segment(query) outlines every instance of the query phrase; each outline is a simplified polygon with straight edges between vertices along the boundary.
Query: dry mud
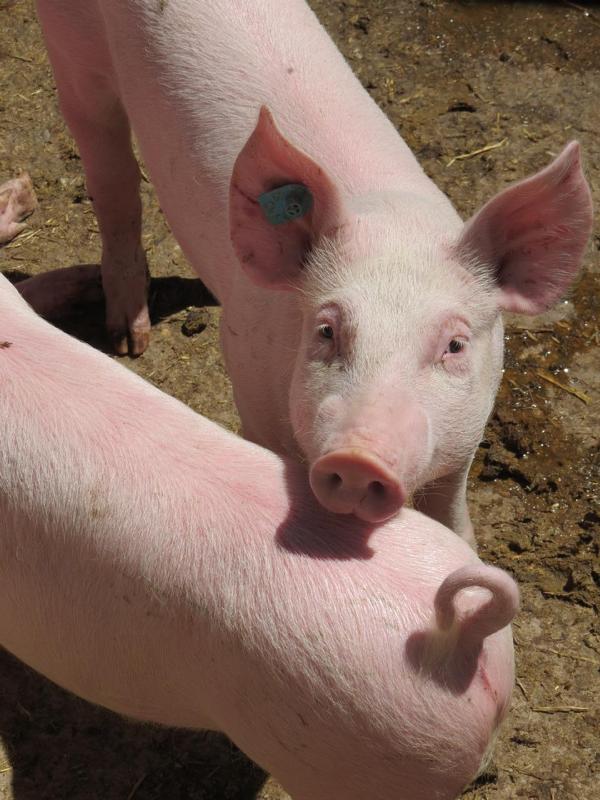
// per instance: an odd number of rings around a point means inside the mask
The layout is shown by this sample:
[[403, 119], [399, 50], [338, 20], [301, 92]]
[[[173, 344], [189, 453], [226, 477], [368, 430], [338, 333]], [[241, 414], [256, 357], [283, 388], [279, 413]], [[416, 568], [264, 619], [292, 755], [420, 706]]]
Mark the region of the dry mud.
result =
[[[496, 408], [476, 457], [469, 484], [470, 502], [483, 557], [511, 571], [522, 587], [522, 610], [515, 624], [518, 681], [511, 710], [489, 771], [464, 793], [470, 800], [528, 798], [543, 800], [592, 800], [600, 797], [599, 671], [600, 667], [599, 585], [600, 499], [600, 237], [597, 225], [582, 277], [567, 302], [543, 317], [509, 319], [505, 377]], [[466, 216], [498, 189], [546, 164], [570, 138], [580, 139], [597, 207], [600, 203], [600, 9], [596, 4], [490, 2], [313, 0], [312, 4], [364, 84], [389, 115], [426, 169]], [[221, 736], [177, 732], [134, 725], [62, 692], [4, 653], [0, 657], [0, 797], [6, 800], [122, 800], [256, 798], [279, 800], [288, 796]], [[24, 168], [31, 172], [40, 203], [25, 233], [0, 252], [0, 269], [14, 277], [99, 260], [99, 236], [83, 181], [80, 159], [58, 113], [54, 89], [31, 0], [0, 1], [0, 182]], [[142, 186], [146, 211], [144, 239], [155, 280], [152, 287], [153, 337], [147, 354], [125, 364], [202, 413], [236, 430], [238, 423], [217, 343], [218, 307], [203, 308], [206, 297], [168, 231], [149, 184]], [[100, 305], [65, 322], [68, 330], [105, 349]], [[461, 157], [497, 144], [479, 155]]]

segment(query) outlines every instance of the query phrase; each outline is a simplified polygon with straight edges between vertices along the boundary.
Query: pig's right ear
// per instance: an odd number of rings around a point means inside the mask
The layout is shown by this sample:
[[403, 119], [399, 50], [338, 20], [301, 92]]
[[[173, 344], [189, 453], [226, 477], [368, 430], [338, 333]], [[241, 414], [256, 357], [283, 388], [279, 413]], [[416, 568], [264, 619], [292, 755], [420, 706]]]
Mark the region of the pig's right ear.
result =
[[579, 270], [592, 225], [592, 204], [590, 191], [581, 168], [580, 149], [577, 142], [571, 142], [550, 165], [535, 175], [509, 187], [494, 197], [466, 223], [458, 247], [459, 254], [468, 259], [474, 259], [491, 269], [498, 288], [499, 306], [505, 310], [528, 314], [537, 314], [554, 304], [568, 288]]
[[[235, 162], [230, 187], [230, 235], [235, 251], [243, 269], [255, 283], [265, 288], [292, 289], [297, 285], [307, 253], [318, 236], [341, 227], [344, 219], [343, 203], [335, 184], [313, 160], [292, 145], [278, 130], [269, 109], [262, 106], [257, 125]], [[291, 212], [286, 219], [286, 198]]]

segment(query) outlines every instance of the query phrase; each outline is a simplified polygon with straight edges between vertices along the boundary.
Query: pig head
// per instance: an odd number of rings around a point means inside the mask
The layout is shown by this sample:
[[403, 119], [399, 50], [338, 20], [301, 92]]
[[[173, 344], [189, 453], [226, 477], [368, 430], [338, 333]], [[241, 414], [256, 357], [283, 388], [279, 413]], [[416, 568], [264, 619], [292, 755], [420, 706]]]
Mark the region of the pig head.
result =
[[[493, 405], [502, 370], [503, 334], [501, 311], [537, 314], [559, 300], [577, 274], [591, 227], [591, 196], [581, 169], [579, 144], [573, 142], [543, 171], [500, 192], [464, 225], [449, 207], [417, 193], [399, 191], [347, 198], [342, 184], [282, 135], [267, 108], [262, 108], [256, 128], [235, 163], [230, 190], [230, 228], [233, 245], [243, 270], [256, 285], [273, 291], [271, 303], [281, 305], [278, 331], [270, 329], [271, 356], [280, 373], [271, 380], [287, 409], [295, 447], [308, 462], [312, 489], [322, 504], [333, 512], [352, 513], [369, 522], [381, 522], [395, 513], [411, 495], [421, 509], [470, 539], [471, 529], [465, 501], [465, 478]], [[307, 188], [313, 204], [303, 216], [275, 225], [258, 203], [264, 193], [291, 184]]]

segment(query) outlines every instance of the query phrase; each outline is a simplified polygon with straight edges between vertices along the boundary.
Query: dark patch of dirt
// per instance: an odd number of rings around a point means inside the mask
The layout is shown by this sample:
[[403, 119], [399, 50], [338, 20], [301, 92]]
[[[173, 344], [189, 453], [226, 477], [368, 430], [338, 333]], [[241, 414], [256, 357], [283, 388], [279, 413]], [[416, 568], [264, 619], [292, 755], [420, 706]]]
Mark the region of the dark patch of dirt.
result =
[[[516, 317], [509, 319], [505, 378], [494, 414], [476, 458], [469, 485], [470, 502], [483, 557], [509, 570], [521, 584], [522, 610], [515, 624], [518, 682], [511, 711], [489, 769], [464, 795], [471, 800], [506, 800], [519, 797], [546, 800], [592, 800], [600, 797], [600, 721], [599, 716], [600, 624], [598, 620], [600, 569], [600, 237], [596, 232], [583, 275], [568, 302], [538, 319]], [[312, 4], [368, 90], [391, 117], [428, 172], [466, 216], [499, 188], [543, 166], [571, 137], [581, 140], [596, 204], [600, 203], [600, 7], [591, 3], [494, 2], [313, 0]], [[0, 797], [9, 800], [200, 798], [256, 798], [281, 800], [287, 796], [221, 737], [161, 730], [129, 723], [61, 692], [5, 654], [1, 657]], [[13, 274], [33, 274], [62, 266], [98, 262], [100, 249], [96, 223], [86, 194], [80, 160], [57, 111], [55, 94], [31, 0], [0, 3], [0, 183], [26, 168], [31, 174], [40, 203], [27, 231], [0, 252], [0, 269]], [[149, 351], [127, 365], [198, 411], [236, 430], [238, 423], [217, 343], [218, 308], [209, 305], [166, 227], [149, 184], [142, 185], [146, 214], [144, 239], [155, 280], [152, 291], [155, 326]], [[104, 348], [101, 305], [86, 308], [69, 322], [69, 330]], [[498, 147], [448, 165], [452, 159], [501, 142]]]

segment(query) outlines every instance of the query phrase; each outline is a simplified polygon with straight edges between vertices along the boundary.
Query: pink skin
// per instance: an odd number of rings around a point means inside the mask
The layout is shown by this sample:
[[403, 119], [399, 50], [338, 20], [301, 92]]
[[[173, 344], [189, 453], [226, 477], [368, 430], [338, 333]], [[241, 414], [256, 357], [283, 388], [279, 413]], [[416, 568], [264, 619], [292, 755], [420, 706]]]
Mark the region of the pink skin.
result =
[[[310, 483], [317, 498], [326, 507], [338, 513], [352, 513], [369, 522], [381, 522], [395, 514], [405, 501], [407, 493], [414, 489], [417, 468], [429, 460], [430, 451], [427, 415], [412, 401], [408, 393], [403, 394], [390, 385], [388, 380], [375, 383], [369, 396], [364, 393], [357, 398], [355, 407], [348, 408], [340, 396], [328, 398], [326, 403], [321, 404], [321, 414], [325, 411], [329, 418], [322, 424], [329, 434], [320, 447], [322, 454], [313, 462], [310, 472]], [[393, 402], [384, 403], [386, 396]]]
[[[506, 713], [513, 685], [513, 647], [509, 625], [518, 607], [518, 587], [505, 572], [483, 564], [467, 544], [432, 520], [410, 509], [374, 530], [355, 518], [331, 515], [313, 499], [301, 467], [224, 431], [106, 357], [37, 318], [6, 280], [0, 278], [0, 644], [49, 678], [89, 700], [138, 719], [174, 726], [222, 730], [255, 761], [278, 777], [296, 800], [452, 800], [477, 772]], [[130, 408], [144, 408], [143, 416], [131, 415]]]
[[[442, 192], [428, 179], [392, 125], [366, 93], [308, 7], [300, 0], [146, 2], [37, 0], [64, 114], [80, 147], [103, 238], [102, 276], [107, 296], [107, 321], [119, 352], [140, 353], [147, 344], [146, 265], [140, 242], [139, 174], [128, 139], [131, 123], [169, 223], [194, 269], [223, 306], [222, 343], [246, 437], [281, 454], [307, 460], [319, 498], [331, 509], [344, 508], [372, 520], [389, 517], [411, 493], [418, 507], [472, 541], [472, 530], [464, 496], [468, 469], [492, 407], [502, 369], [502, 309], [536, 313], [556, 302], [577, 274], [591, 227], [591, 197], [581, 170], [578, 144], [572, 142], [546, 170], [501, 192], [465, 225]], [[261, 193], [292, 181], [306, 185], [314, 198], [310, 212], [296, 221], [275, 226], [266, 221], [257, 202]], [[324, 319], [333, 308], [333, 354], [317, 346]], [[353, 450], [351, 476], [328, 468], [347, 458]], [[323, 409], [333, 400], [345, 408], [335, 419]], [[389, 460], [380, 454], [392, 441], [395, 452]], [[368, 421], [360, 398], [372, 403]], [[363, 445], [353, 447], [359, 424]], [[373, 493], [374, 481], [389, 488]], [[342, 478], [333, 492], [332, 475]]]
[[382, 460], [375, 457], [367, 448], [355, 447], [338, 448], [317, 460], [310, 471], [310, 483], [315, 495], [324, 506], [337, 513], [353, 513], [362, 519], [376, 523], [393, 516], [404, 503], [405, 497], [402, 487], [393, 471]]
[[0, 185], [0, 245], [8, 243], [26, 228], [24, 221], [37, 208], [37, 200], [30, 177], [27, 173], [23, 173], [17, 178], [8, 181]]

